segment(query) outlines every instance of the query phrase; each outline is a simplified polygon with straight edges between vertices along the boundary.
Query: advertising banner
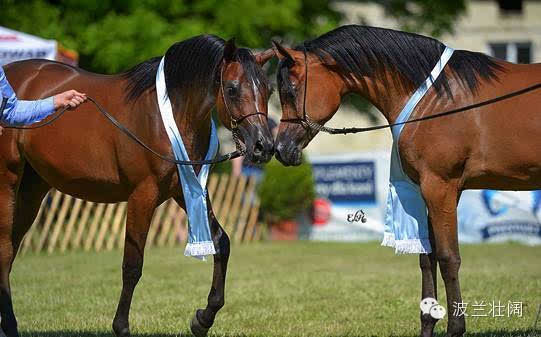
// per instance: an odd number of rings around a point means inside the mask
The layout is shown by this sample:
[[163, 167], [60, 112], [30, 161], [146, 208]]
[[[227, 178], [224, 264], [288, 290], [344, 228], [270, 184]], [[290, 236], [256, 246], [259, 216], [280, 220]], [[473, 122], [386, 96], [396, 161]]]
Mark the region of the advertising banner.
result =
[[[383, 235], [383, 226], [388, 188], [390, 157], [388, 152], [371, 152], [369, 153], [334, 156], [313, 156], [308, 159], [312, 163], [317, 198], [314, 204], [314, 212], [312, 225], [301, 228], [300, 237], [313, 240], [356, 241], [381, 240]], [[459, 241], [467, 243], [506, 241], [510, 240], [529, 244], [541, 244], [541, 191], [513, 191], [467, 190], [462, 193], [458, 209]]]
[[16, 61], [20, 60], [36, 58], [55, 60], [57, 52], [57, 45], [56, 41], [43, 39], [34, 36], [9, 29], [4, 27], [0, 27], [0, 66]]
[[461, 242], [502, 241], [516, 241], [529, 244], [541, 244], [541, 191], [505, 191], [483, 190], [467, 190], [462, 193], [458, 210], [459, 238]]
[[308, 239], [319, 240], [362, 241], [380, 239], [383, 231], [383, 216], [386, 193], [384, 186], [387, 186], [389, 166], [389, 155], [383, 152], [344, 156], [324, 156], [310, 157], [309, 159], [313, 166], [313, 170], [317, 199], [314, 205], [314, 219], [312, 227], [300, 235]]

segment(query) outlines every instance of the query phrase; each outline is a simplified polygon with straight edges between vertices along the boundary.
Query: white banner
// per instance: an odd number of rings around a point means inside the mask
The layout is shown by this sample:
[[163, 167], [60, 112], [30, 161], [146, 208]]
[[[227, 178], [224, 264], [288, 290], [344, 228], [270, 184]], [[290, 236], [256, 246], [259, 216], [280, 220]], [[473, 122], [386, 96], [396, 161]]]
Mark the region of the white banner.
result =
[[315, 240], [357, 241], [380, 240], [383, 232], [384, 211], [389, 175], [389, 154], [385, 152], [368, 153], [334, 156], [311, 156], [309, 160], [313, 166], [313, 170], [317, 199], [314, 206], [314, 222], [310, 228], [301, 228], [300, 237]]
[[[309, 159], [313, 166], [313, 171], [316, 188], [317, 199], [314, 204], [314, 217], [311, 225], [300, 227], [300, 237], [305, 239], [331, 241], [358, 241], [381, 240], [383, 235], [383, 227], [388, 187], [390, 156], [389, 152], [374, 152], [368, 153], [333, 156], [311, 156]], [[541, 191], [514, 191], [468, 190], [462, 193], [458, 209], [459, 242], [474, 243], [488, 241], [516, 241], [528, 244], [541, 244]]]
[[44, 59], [55, 60], [57, 52], [57, 41], [44, 39], [9, 29], [4, 27], [0, 27], [0, 66], [16, 61], [20, 60], [36, 58]]
[[541, 191], [505, 191], [483, 190], [467, 190], [462, 193], [458, 210], [459, 238], [460, 242], [503, 241], [516, 241], [529, 244], [541, 244]]

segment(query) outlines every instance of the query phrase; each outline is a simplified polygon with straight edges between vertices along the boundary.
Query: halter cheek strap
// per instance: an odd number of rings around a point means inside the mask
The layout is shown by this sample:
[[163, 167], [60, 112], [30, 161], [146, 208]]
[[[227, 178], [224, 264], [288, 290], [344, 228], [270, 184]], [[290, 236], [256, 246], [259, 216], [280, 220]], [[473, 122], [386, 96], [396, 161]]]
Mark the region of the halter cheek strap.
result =
[[313, 138], [312, 130], [320, 131], [313, 125], [320, 125], [310, 120], [307, 114], [306, 109], [306, 102], [308, 83], [308, 69], [307, 56], [306, 45], [307, 44], [303, 43], [303, 53], [305, 69], [305, 76], [303, 98], [303, 107], [302, 105], [303, 113], [303, 118], [291, 118], [285, 119], [283, 118], [279, 121], [284, 122], [300, 124], [307, 132], [310, 138]]
[[[242, 123], [246, 118], [256, 115], [263, 115], [267, 120], [267, 114], [259, 111], [257, 105], [255, 107], [256, 112], [243, 115], [236, 119], [229, 108], [227, 100], [225, 93], [225, 89], [223, 81], [223, 74], [225, 70], [226, 66], [225, 60], [221, 68], [220, 75], [220, 86], [222, 94], [222, 98], [227, 112], [230, 118], [230, 127], [234, 135], [234, 137], [238, 130], [238, 125]], [[254, 91], [254, 95], [256, 94]]]

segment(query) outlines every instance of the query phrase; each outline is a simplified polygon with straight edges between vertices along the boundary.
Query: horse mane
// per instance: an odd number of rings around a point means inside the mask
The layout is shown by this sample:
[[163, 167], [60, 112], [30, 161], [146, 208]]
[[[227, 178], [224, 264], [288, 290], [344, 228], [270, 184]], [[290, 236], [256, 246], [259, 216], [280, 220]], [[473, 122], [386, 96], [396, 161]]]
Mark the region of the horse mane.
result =
[[[177, 99], [184, 93], [189, 92], [193, 89], [210, 88], [219, 83], [219, 70], [223, 55], [225, 42], [222, 38], [212, 35], [199, 35], [174, 44], [166, 51], [164, 71], [168, 94], [171, 99]], [[126, 100], [135, 100], [147, 90], [155, 87], [155, 78], [161, 57], [155, 57], [137, 65], [122, 75], [128, 80]], [[257, 65], [254, 57], [250, 50], [243, 48], [238, 48], [234, 59], [242, 65], [247, 76], [264, 85], [268, 85], [267, 80], [262, 71]]]
[[[315, 54], [323, 61], [330, 56], [336, 61], [338, 67], [343, 71], [357, 76], [362, 81], [364, 76], [375, 78], [388, 85], [389, 79], [384, 71], [390, 69], [397, 72], [403, 76], [393, 76], [390, 80], [400, 90], [407, 92], [414, 90], [424, 82], [445, 49], [445, 45], [436, 39], [416, 34], [375, 27], [356, 25], [347, 25], [326, 33], [295, 48], [299, 51], [305, 50]], [[503, 67], [494, 59], [482, 53], [460, 50], [456, 50], [447, 65], [460, 81], [473, 93], [477, 90], [480, 78], [486, 81], [498, 80], [497, 71], [504, 71]], [[437, 94], [441, 95], [444, 90], [452, 98], [452, 94], [446, 74], [443, 71], [434, 84]]]

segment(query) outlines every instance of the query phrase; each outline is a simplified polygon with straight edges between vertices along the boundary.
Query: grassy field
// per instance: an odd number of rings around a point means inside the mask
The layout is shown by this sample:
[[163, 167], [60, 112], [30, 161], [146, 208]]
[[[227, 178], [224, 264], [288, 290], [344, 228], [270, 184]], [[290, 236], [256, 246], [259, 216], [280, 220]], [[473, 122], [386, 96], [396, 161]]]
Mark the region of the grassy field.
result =
[[[226, 337], [307, 336], [417, 336], [419, 329], [420, 274], [416, 256], [395, 256], [391, 249], [379, 247], [377, 243], [347, 244], [301, 242], [277, 244], [272, 243], [233, 247], [226, 291], [226, 305], [219, 314], [210, 335]], [[112, 336], [111, 324], [121, 287], [121, 252], [103, 253], [72, 253], [65, 255], [31, 255], [18, 258], [11, 275], [14, 304], [22, 336], [65, 337]], [[461, 281], [464, 302], [484, 301], [490, 304], [494, 300], [507, 304], [509, 300], [523, 302], [523, 317], [469, 317], [467, 321], [468, 335], [478, 337], [537, 336], [541, 333], [532, 331], [537, 309], [541, 302], [541, 248], [506, 244], [477, 246], [462, 245]], [[189, 322], [196, 308], [204, 306], [210, 285], [212, 263], [184, 257], [182, 249], [148, 249], [145, 260], [144, 275], [136, 290], [130, 318], [132, 334], [140, 337], [189, 336]], [[437, 325], [438, 334], [443, 335], [446, 319]], [[445, 303], [443, 285], [440, 279], [440, 303]]]

